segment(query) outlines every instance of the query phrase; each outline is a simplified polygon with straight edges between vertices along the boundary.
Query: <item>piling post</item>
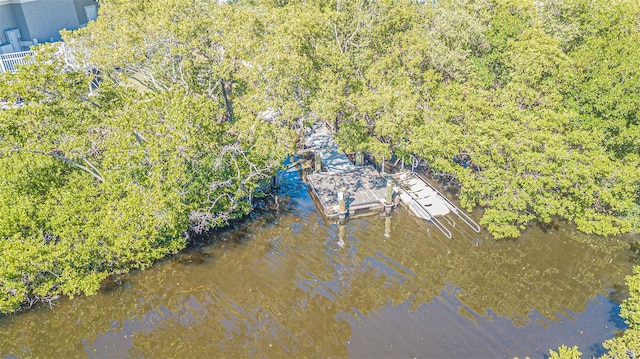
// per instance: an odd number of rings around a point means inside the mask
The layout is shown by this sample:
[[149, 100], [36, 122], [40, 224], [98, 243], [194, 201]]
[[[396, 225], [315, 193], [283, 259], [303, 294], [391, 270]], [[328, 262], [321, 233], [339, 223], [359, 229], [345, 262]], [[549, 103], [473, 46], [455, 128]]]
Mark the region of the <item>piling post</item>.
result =
[[346, 204], [346, 188], [343, 187], [338, 190], [338, 200], [339, 208], [338, 207], [340, 219], [344, 219], [345, 218], [347, 213]]
[[387, 186], [386, 199], [384, 204], [385, 212], [386, 214], [390, 214], [391, 210], [393, 206], [393, 188], [392, 183], [389, 179], [387, 182]]
[[357, 151], [355, 155], [355, 165], [358, 166], [362, 166], [363, 164], [363, 154], [361, 151]]

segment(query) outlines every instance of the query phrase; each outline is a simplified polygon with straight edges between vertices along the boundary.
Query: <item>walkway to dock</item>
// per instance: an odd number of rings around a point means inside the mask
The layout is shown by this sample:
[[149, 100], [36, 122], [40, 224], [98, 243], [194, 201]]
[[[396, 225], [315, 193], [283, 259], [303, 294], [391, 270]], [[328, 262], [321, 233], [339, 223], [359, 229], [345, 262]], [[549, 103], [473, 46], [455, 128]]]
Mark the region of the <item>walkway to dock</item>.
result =
[[387, 181], [372, 166], [355, 166], [346, 154], [340, 151], [331, 134], [322, 122], [316, 122], [307, 133], [306, 146], [319, 155], [325, 171], [309, 173], [306, 177], [316, 198], [320, 203], [324, 213], [328, 217], [340, 216], [338, 196], [339, 189], [344, 189], [346, 193], [346, 209], [349, 216], [353, 216], [358, 212], [366, 212], [384, 209], [386, 194]]
[[332, 135], [324, 124], [318, 121], [314, 123], [307, 135], [306, 140], [306, 145], [312, 149], [314, 153], [319, 153], [324, 167], [330, 172], [350, 172], [358, 169], [359, 167], [355, 166], [344, 152], [340, 151], [337, 144], [335, 142]]

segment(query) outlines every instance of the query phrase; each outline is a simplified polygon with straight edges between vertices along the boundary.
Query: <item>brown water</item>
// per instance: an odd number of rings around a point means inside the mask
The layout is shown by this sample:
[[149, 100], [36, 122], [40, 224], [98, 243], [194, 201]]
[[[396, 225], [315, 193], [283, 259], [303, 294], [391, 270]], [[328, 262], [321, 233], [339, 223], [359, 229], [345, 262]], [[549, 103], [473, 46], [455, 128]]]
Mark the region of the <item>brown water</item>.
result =
[[94, 357], [203, 358], [216, 357], [253, 357], [454, 358], [543, 357], [561, 344], [578, 345], [586, 357], [602, 353], [601, 341], [612, 337], [624, 324], [618, 317], [618, 305], [608, 298], [623, 286], [623, 276], [631, 272], [630, 253], [622, 240], [594, 238], [576, 233], [567, 225], [551, 228], [531, 227], [519, 240], [497, 242], [484, 235], [455, 232], [453, 241], [445, 238], [430, 225], [418, 221], [402, 208], [388, 218], [377, 216], [349, 220], [344, 226], [323, 219], [303, 185], [291, 185], [277, 212], [263, 214], [232, 230], [216, 234], [211, 243], [121, 278], [120, 282], [96, 296], [60, 300], [53, 308], [42, 307], [0, 320], [0, 357], [44, 357], [49, 358]]

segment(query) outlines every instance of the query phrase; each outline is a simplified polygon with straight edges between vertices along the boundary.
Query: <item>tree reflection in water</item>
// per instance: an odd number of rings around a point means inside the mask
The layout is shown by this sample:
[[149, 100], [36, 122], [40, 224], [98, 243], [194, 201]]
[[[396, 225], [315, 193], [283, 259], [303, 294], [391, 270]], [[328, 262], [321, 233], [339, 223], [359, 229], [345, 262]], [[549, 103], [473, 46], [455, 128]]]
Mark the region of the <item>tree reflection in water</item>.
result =
[[[300, 205], [301, 198], [284, 199], [280, 202], [281, 214], [264, 215], [231, 231], [216, 233], [214, 243], [119, 279], [122, 283], [96, 296], [62, 301], [55, 307], [32, 310], [0, 321], [0, 351], [1, 355], [73, 357], [80, 356], [186, 357], [234, 356], [299, 357], [342, 357], [374, 354], [413, 355], [416, 348], [443, 347], [442, 340], [451, 339], [444, 348], [470, 350], [486, 339], [492, 355], [542, 355], [557, 344], [544, 342], [525, 345], [527, 337], [553, 331], [563, 333], [561, 321], [583, 323], [590, 313], [583, 314], [596, 298], [605, 298], [631, 269], [625, 242], [575, 234], [568, 226], [550, 230], [532, 226], [519, 240], [497, 242], [485, 236], [477, 247], [462, 239], [444, 240], [426, 224], [419, 224], [402, 208], [390, 217], [371, 217], [350, 220], [344, 225], [325, 221], [310, 207]], [[399, 329], [404, 325], [423, 338], [419, 344], [408, 344], [407, 332]], [[383, 342], [397, 343], [400, 351], [375, 352]], [[350, 339], [365, 338], [365, 346], [353, 346]], [[446, 327], [458, 328], [457, 334], [442, 332]], [[618, 321], [608, 329], [611, 337]], [[430, 318], [430, 322], [419, 322], [416, 318]], [[610, 318], [598, 319], [608, 325]]]

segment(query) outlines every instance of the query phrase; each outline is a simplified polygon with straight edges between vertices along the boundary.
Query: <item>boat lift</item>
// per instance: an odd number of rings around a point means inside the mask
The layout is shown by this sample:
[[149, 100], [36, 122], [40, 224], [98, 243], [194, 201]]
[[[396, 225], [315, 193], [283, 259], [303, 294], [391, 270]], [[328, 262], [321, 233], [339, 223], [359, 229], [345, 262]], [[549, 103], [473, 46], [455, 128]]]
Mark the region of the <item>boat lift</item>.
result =
[[395, 190], [399, 195], [401, 200], [416, 216], [432, 222], [447, 238], [452, 239], [452, 232], [437, 218], [452, 213], [455, 215], [472, 230], [479, 234], [481, 230], [480, 225], [477, 223], [433, 186], [422, 176], [414, 171], [405, 171], [391, 176], [399, 187]]

